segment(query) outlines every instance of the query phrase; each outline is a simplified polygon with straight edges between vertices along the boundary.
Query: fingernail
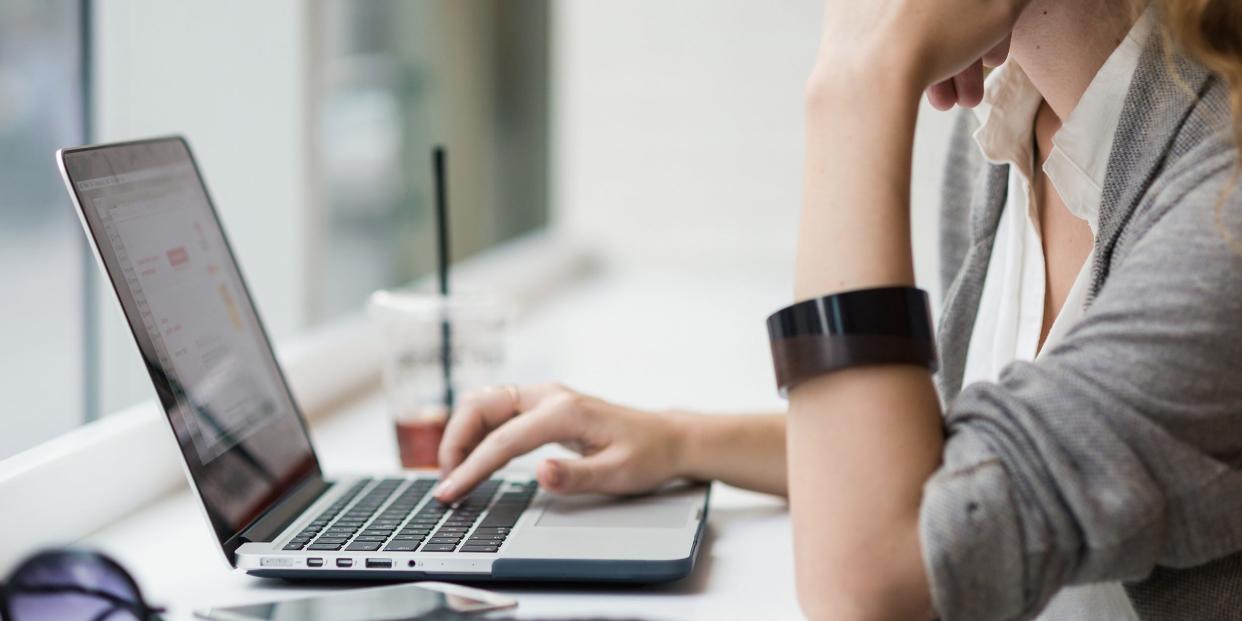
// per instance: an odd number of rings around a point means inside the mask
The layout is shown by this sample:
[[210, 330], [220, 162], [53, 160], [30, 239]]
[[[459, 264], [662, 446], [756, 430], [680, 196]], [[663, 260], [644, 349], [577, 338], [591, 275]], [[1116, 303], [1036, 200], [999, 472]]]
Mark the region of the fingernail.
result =
[[435, 498], [443, 498], [451, 495], [455, 492], [456, 486], [455, 482], [450, 479], [445, 479], [436, 487], [432, 494]]

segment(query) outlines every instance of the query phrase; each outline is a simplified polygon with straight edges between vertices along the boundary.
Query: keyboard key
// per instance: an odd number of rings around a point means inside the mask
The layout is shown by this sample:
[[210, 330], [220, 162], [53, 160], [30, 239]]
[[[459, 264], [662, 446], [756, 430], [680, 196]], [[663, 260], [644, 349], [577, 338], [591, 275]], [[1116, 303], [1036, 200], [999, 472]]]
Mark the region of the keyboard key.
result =
[[402, 552], [414, 552], [419, 546], [421, 542], [413, 541], [395, 541], [384, 548], [385, 551]]
[[455, 545], [461, 542], [462, 537], [433, 537], [426, 542], [429, 544], [451, 544]]
[[476, 533], [471, 536], [471, 541], [504, 541], [508, 535], [500, 534], [482, 534]]
[[453, 544], [429, 544], [423, 546], [421, 551], [426, 552], [451, 552], [457, 547]]
[[499, 546], [475, 545], [465, 545], [460, 550], [460, 552], [467, 553], [494, 553], [498, 552]]
[[285, 546], [282, 550], [300, 550], [305, 547], [306, 543], [304, 542], [291, 542]]
[[[450, 514], [451, 508], [434, 500], [422, 501], [439, 481], [432, 479], [419, 479], [412, 482], [406, 479], [389, 478], [377, 482], [367, 479], [358, 482], [328, 507], [298, 535], [285, 544], [303, 550], [308, 543], [315, 549], [338, 550], [345, 546], [352, 551], [376, 551], [388, 540], [402, 551], [414, 551], [447, 515], [460, 530], [446, 531], [435, 545], [455, 547], [472, 520], [477, 520], [479, 508], [472, 508], [481, 501], [485, 503], [494, 491], [486, 483], [470, 496], [471, 507], [461, 508]], [[398, 535], [393, 534], [405, 525]]]
[[516, 524], [517, 518], [515, 517], [503, 516], [488, 516], [480, 525], [484, 527], [502, 527], [511, 528]]

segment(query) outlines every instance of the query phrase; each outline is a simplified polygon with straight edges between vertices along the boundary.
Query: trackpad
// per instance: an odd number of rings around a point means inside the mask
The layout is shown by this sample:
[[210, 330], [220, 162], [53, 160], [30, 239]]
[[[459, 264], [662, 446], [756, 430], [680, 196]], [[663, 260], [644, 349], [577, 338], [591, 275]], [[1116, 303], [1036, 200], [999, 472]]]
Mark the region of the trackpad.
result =
[[682, 528], [687, 524], [694, 509], [694, 502], [688, 498], [652, 496], [628, 497], [575, 496], [552, 498], [537, 521], [535, 527], [651, 528]]

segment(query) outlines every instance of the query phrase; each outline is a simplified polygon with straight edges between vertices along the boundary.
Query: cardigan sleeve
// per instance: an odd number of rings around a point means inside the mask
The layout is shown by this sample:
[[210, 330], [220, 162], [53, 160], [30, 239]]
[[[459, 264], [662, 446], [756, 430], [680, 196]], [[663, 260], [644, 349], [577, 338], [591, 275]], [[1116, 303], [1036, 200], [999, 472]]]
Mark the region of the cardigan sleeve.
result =
[[966, 386], [945, 414], [946, 438], [943, 465], [925, 486], [919, 526], [923, 556], [937, 609], [944, 619], [1024, 619], [1034, 617], [1062, 586], [1095, 582], [1141, 580], [1157, 568], [1197, 566], [1242, 549], [1242, 249], [1242, 190], [1236, 189], [1223, 204], [1221, 190], [1232, 174], [1233, 156], [1220, 158], [1190, 189], [1175, 184], [1160, 192], [1147, 212], [1157, 215], [1114, 261], [1109, 277], [1082, 319], [1059, 344], [1033, 363], [1014, 363], [994, 382]]

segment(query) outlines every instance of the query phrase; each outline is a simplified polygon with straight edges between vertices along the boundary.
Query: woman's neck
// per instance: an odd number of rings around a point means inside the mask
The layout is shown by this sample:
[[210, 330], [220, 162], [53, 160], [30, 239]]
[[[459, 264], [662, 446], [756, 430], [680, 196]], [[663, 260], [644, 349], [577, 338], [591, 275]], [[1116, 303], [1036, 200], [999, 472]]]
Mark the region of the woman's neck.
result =
[[1100, 68], [1125, 37], [1137, 17], [1130, 8], [1129, 3], [1121, 0], [1034, 0], [1019, 19], [1013, 32], [1010, 55], [1018, 63], [1059, 119], [1065, 119], [1074, 108]]

